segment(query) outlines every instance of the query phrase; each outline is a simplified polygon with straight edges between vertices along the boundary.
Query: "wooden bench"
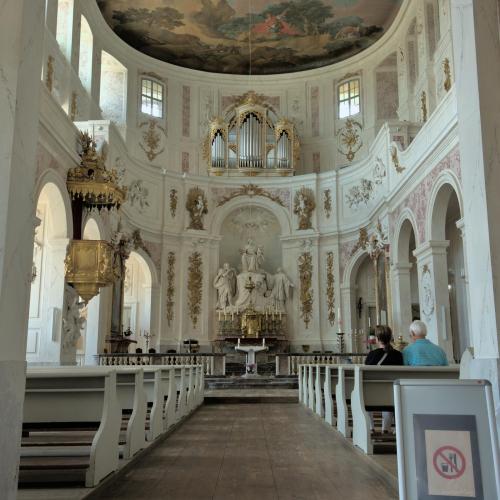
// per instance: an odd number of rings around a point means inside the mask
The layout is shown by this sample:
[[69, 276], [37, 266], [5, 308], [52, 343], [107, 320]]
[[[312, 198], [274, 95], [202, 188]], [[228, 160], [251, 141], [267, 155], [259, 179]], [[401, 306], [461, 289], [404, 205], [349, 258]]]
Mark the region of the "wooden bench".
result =
[[[368, 454], [373, 454], [373, 441], [370, 430], [370, 420], [368, 412], [373, 410], [394, 411], [393, 384], [395, 380], [404, 379], [459, 379], [459, 365], [444, 367], [380, 366], [356, 365], [351, 371], [344, 368], [344, 381], [349, 374], [354, 373], [354, 385], [351, 396], [351, 401], [353, 420], [353, 444]], [[339, 383], [341, 376], [339, 367]]]
[[[117, 395], [117, 372], [108, 368], [79, 368], [37, 369], [33, 368], [27, 370], [25, 397], [23, 415], [23, 433], [26, 438], [21, 448], [20, 481], [23, 482], [23, 474], [29, 476], [35, 471], [61, 471], [60, 476], [73, 479], [83, 473], [86, 487], [95, 486], [105, 477], [118, 468], [119, 454], [119, 440], [121, 424], [121, 413]], [[29, 439], [29, 433], [35, 430], [56, 430], [57, 436], [50, 435], [37, 442]], [[68, 431], [68, 436], [60, 435], [63, 430]], [[85, 438], [78, 437], [83, 432]], [[90, 440], [90, 446], [86, 443]]]

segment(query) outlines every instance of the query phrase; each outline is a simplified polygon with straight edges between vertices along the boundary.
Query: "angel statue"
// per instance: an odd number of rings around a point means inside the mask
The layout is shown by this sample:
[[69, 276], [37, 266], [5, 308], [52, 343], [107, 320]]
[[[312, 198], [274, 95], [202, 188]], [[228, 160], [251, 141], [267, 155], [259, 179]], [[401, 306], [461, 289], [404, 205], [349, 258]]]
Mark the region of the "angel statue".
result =
[[62, 324], [63, 334], [62, 343], [65, 348], [74, 348], [81, 335], [81, 331], [85, 328], [86, 320], [81, 314], [81, 310], [83, 309], [85, 304], [79, 300], [78, 292], [71, 285], [65, 284], [66, 304], [66, 309], [65, 314], [62, 320]]
[[189, 190], [186, 203], [186, 208], [189, 213], [190, 217], [190, 223], [187, 229], [203, 230], [203, 216], [208, 213], [207, 200], [204, 191], [197, 187], [194, 187]]
[[286, 300], [290, 297], [291, 293], [291, 288], [295, 286], [292, 283], [286, 275], [281, 268], [277, 268], [276, 273], [273, 278], [274, 282], [274, 285], [271, 291], [270, 297], [275, 307], [280, 310], [284, 307]]
[[213, 285], [216, 289], [218, 294], [217, 309], [225, 310], [226, 306], [232, 306], [232, 300], [236, 292], [236, 273], [235, 269], [230, 267], [228, 263], [225, 263], [222, 269], [220, 268], [214, 280]]

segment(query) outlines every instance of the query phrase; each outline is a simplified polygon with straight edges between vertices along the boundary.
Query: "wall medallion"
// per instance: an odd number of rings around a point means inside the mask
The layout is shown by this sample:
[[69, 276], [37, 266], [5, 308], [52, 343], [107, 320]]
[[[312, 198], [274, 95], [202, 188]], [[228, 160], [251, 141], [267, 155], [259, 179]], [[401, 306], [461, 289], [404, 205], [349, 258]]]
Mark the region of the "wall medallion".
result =
[[313, 191], [309, 188], [303, 187], [295, 193], [294, 202], [294, 208], [293, 212], [298, 218], [299, 225], [298, 229], [303, 230], [312, 229], [312, 223], [311, 218], [316, 206]]
[[361, 149], [363, 142], [361, 138], [362, 126], [359, 122], [351, 119], [347, 119], [344, 126], [337, 132], [339, 139], [339, 146], [338, 150], [349, 162], [353, 161], [357, 152]]
[[334, 256], [333, 252], [327, 252], [326, 279], [326, 287], [327, 305], [328, 319], [330, 326], [334, 326], [335, 320], [335, 301], [334, 282], [335, 284], [334, 275]]
[[300, 315], [305, 324], [305, 328], [307, 329], [311, 320], [313, 309], [313, 301], [312, 278], [313, 269], [312, 262], [312, 255], [308, 252], [304, 252], [299, 257], [298, 262], [300, 286], [300, 293], [299, 297], [300, 301]]
[[190, 216], [190, 221], [188, 229], [204, 230], [203, 221], [203, 216], [208, 213], [207, 202], [206, 196], [203, 190], [197, 187], [194, 187], [189, 190], [186, 203], [186, 208]]
[[166, 317], [168, 326], [171, 326], [171, 323], [174, 317], [174, 307], [175, 285], [175, 264], [176, 258], [174, 252], [169, 252], [167, 258], [167, 268], [166, 275], [167, 279], [166, 302]]
[[422, 306], [422, 312], [426, 317], [428, 321], [433, 314], [435, 309], [435, 302], [433, 289], [432, 276], [429, 266], [425, 264], [422, 269], [422, 276], [421, 280], [422, 290], [422, 297], [423, 301]]
[[194, 328], [196, 328], [199, 314], [201, 310], [202, 292], [203, 279], [202, 262], [201, 254], [196, 251], [189, 256], [188, 279], [188, 299], [187, 297], [189, 315], [191, 319]]

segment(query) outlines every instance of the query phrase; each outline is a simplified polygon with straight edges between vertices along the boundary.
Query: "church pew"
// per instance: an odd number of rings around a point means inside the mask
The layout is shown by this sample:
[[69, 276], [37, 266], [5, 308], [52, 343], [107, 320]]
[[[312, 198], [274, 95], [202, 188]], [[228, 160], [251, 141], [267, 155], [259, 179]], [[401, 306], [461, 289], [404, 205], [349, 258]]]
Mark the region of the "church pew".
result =
[[117, 395], [117, 377], [116, 370], [97, 368], [77, 369], [73, 368], [45, 369], [33, 369], [27, 370], [23, 420], [23, 428], [31, 428], [42, 425], [46, 429], [54, 429], [58, 431], [64, 426], [74, 429], [92, 429], [92, 437], [90, 445], [74, 443], [70, 446], [59, 446], [64, 440], [46, 446], [22, 446], [21, 451], [20, 474], [26, 471], [49, 470], [61, 470], [61, 477], [70, 476], [70, 471], [79, 471], [84, 473], [86, 487], [94, 487], [105, 477], [117, 469], [119, 457], [119, 440], [121, 424], [121, 413]]
[[324, 367], [323, 385], [324, 401], [324, 417], [326, 422], [333, 426], [337, 425], [336, 407], [333, 400], [338, 382], [338, 373], [339, 365], [328, 365]]
[[335, 400], [337, 411], [337, 429], [345, 438], [350, 438], [352, 430], [349, 421], [349, 414], [351, 393], [354, 387], [354, 370], [357, 365], [338, 365], [337, 378], [338, 376], [337, 383], [335, 390]]
[[393, 390], [393, 384], [395, 380], [404, 379], [459, 379], [459, 366], [437, 367], [386, 366], [369, 366], [359, 365], [354, 367], [354, 385], [351, 396], [351, 403], [353, 418], [353, 444], [368, 454], [373, 454], [373, 438], [370, 432], [370, 419], [367, 411], [380, 410], [393, 411], [394, 407]]

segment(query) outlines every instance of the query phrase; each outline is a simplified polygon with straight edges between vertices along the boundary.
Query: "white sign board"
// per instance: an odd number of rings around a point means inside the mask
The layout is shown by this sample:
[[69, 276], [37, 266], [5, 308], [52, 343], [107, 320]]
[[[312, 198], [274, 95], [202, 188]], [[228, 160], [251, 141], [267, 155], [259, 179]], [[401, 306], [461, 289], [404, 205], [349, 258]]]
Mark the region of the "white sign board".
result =
[[402, 380], [394, 382], [394, 395], [396, 422], [399, 494], [400, 500], [487, 500], [500, 498], [500, 460], [491, 386], [489, 382], [481, 380]]

